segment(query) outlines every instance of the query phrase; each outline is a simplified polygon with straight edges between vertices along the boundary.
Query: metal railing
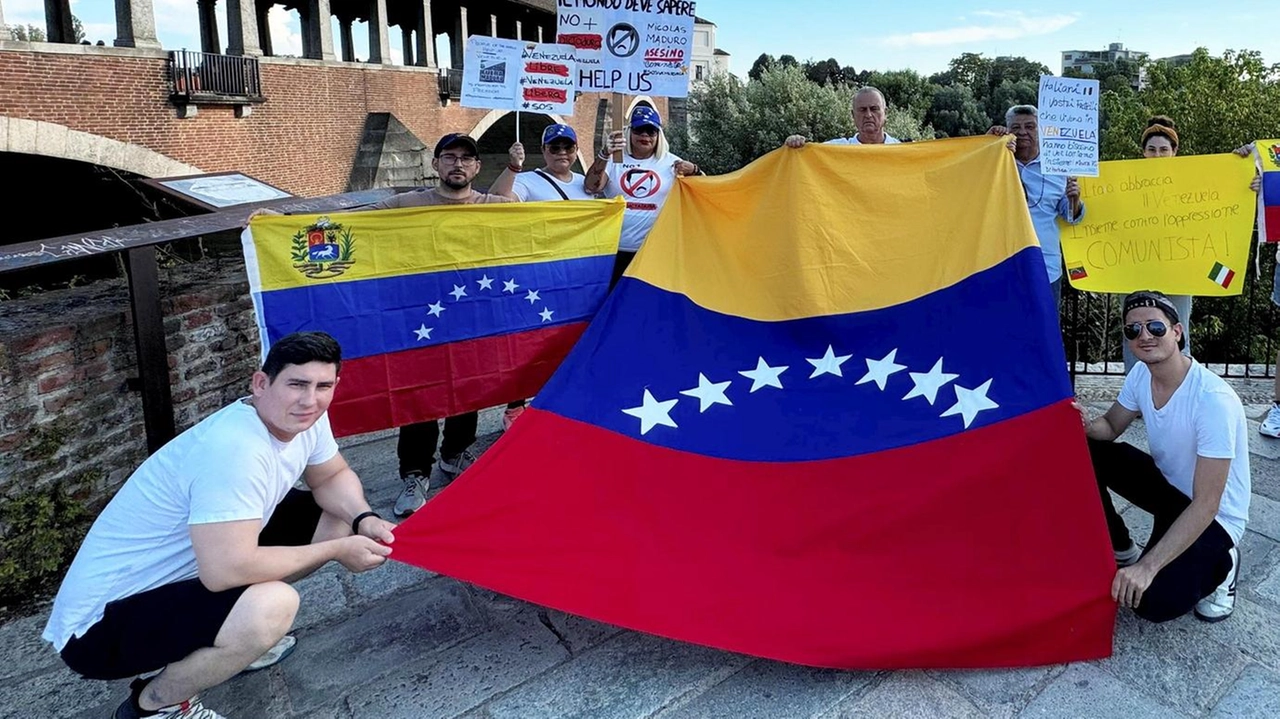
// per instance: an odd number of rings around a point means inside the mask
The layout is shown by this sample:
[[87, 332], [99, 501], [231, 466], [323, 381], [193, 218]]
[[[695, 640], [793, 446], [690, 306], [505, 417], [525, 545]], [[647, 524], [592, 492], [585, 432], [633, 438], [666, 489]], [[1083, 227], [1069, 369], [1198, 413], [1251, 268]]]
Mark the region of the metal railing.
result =
[[439, 68], [439, 92], [441, 100], [460, 100], [463, 81], [463, 71], [460, 69], [448, 68]]
[[[1212, 370], [1227, 378], [1269, 379], [1275, 377], [1273, 364], [1280, 341], [1280, 313], [1270, 300], [1275, 266], [1274, 248], [1269, 245], [1261, 247], [1253, 243], [1247, 269], [1244, 273], [1242, 295], [1228, 297], [1194, 297], [1189, 327], [1193, 356]], [[1124, 370], [1122, 352], [1121, 309], [1124, 295], [1081, 292], [1064, 286], [1061, 320], [1069, 365], [1075, 375], [1122, 375]]]
[[172, 98], [186, 102], [199, 101], [222, 102], [263, 102], [259, 62], [257, 58], [233, 55], [224, 55], [182, 50], [169, 52], [169, 62]]

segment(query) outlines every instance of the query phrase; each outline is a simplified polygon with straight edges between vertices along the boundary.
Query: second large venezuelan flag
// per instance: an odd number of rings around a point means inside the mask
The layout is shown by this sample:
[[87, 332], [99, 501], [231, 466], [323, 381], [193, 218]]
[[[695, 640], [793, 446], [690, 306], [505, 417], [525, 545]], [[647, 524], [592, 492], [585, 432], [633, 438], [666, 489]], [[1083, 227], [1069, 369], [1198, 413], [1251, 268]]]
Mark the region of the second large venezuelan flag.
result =
[[1040, 664], [1108, 656], [1115, 610], [1108, 592], [1115, 568], [1068, 377], [1053, 302], [1013, 161], [999, 139], [978, 138], [897, 146], [778, 150], [734, 175], [680, 182], [632, 268], [525, 416], [472, 469], [399, 528], [393, 557], [535, 602], [655, 634], [797, 663], [835, 667], [962, 667]]

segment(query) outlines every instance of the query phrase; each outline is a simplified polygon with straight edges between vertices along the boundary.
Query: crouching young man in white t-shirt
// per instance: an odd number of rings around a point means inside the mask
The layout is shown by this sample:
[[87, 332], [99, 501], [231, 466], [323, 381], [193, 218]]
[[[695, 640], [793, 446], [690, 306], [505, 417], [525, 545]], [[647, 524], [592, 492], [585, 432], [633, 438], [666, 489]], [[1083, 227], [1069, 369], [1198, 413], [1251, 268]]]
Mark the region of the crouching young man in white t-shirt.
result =
[[[338, 343], [324, 332], [287, 335], [272, 347], [262, 368], [252, 379], [252, 396], [227, 406], [175, 438], [147, 460], [129, 478], [92, 526], [63, 582], [44, 634], [72, 670], [92, 679], [121, 679], [163, 669], [157, 676], [133, 681], [131, 695], [115, 712], [116, 719], [151, 716], [218, 718], [200, 704], [197, 693], [226, 681], [286, 642], [300, 599], [289, 583], [334, 560], [356, 573], [380, 566], [389, 554], [394, 526], [370, 511], [360, 480], [339, 453], [326, 413], [337, 383], [341, 357]], [[300, 476], [310, 491], [293, 488]]]
[[[1160, 292], [1142, 291], [1127, 296], [1124, 305], [1124, 336], [1140, 362], [1127, 376], [1118, 399], [1104, 415], [1091, 421], [1080, 406], [1118, 568], [1111, 594], [1121, 606], [1133, 608], [1138, 616], [1157, 622], [1171, 620], [1193, 610], [1198, 618], [1211, 622], [1224, 620], [1233, 612], [1240, 545], [1245, 530], [1251, 493], [1247, 426], [1240, 398], [1222, 379], [1179, 351], [1184, 332], [1173, 303]], [[1138, 551], [1123, 520], [1115, 510], [1108, 488], [1153, 516], [1153, 529], [1145, 551]], [[1140, 413], [1146, 425], [1151, 454], [1115, 441]]]

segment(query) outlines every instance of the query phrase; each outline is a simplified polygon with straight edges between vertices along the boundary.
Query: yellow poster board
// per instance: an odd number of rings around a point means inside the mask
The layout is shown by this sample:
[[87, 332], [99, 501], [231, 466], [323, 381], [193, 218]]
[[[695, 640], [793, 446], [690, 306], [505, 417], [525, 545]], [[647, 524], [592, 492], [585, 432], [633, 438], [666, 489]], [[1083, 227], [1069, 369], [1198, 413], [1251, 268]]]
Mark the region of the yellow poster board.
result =
[[1148, 288], [1181, 295], [1226, 296], [1242, 294], [1257, 200], [1249, 186], [1255, 165], [1246, 158], [1226, 154], [1102, 162], [1098, 178], [1079, 178], [1085, 210], [1084, 220], [1073, 226], [1058, 220], [1066, 272], [1072, 287], [1086, 291], [1122, 293]]

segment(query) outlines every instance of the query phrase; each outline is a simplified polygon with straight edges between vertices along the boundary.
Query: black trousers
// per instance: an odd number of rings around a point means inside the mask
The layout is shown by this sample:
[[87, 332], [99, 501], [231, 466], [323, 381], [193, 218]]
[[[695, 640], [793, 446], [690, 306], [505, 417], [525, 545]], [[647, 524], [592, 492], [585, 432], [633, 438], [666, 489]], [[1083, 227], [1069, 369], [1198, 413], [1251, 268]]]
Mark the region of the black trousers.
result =
[[[430, 475], [437, 443], [440, 437], [439, 420], [405, 425], [400, 428], [397, 446], [400, 473], [402, 477], [411, 472], [419, 472], [425, 477]], [[444, 419], [443, 441], [440, 446], [440, 457], [452, 458], [460, 454], [477, 440], [478, 412], [470, 412]]]
[[[1131, 538], [1127, 525], [1116, 511], [1108, 490], [1112, 490], [1139, 508], [1153, 515], [1152, 533], [1144, 553], [1157, 544], [1178, 517], [1190, 504], [1191, 500], [1166, 480], [1150, 455], [1127, 444], [1089, 440], [1089, 448], [1114, 550], [1129, 548]], [[1235, 545], [1229, 534], [1217, 521], [1213, 521], [1191, 545], [1157, 574], [1135, 611], [1141, 617], [1157, 623], [1174, 619], [1192, 610], [1197, 602], [1212, 593], [1225, 579], [1231, 568], [1229, 550]]]

